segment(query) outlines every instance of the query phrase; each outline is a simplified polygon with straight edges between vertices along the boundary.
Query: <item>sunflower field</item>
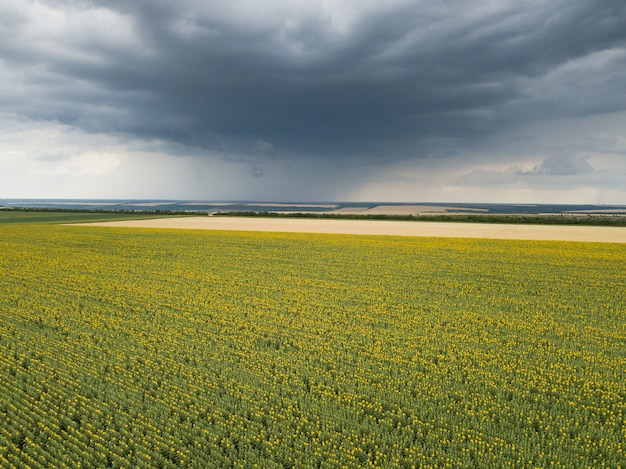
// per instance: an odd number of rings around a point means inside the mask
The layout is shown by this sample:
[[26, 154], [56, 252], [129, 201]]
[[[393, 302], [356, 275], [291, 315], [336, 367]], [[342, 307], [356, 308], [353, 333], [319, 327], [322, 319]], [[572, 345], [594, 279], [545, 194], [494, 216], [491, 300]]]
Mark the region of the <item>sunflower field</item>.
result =
[[7, 223], [0, 227], [0, 467], [251, 468], [573, 467], [626, 467], [626, 245], [622, 244], [168, 230]]

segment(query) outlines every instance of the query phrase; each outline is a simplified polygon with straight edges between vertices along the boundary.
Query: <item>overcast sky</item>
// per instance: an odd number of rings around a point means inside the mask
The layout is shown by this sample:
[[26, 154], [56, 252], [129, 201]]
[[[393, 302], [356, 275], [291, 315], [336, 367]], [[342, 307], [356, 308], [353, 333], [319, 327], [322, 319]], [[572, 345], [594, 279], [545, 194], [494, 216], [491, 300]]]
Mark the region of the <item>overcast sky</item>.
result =
[[205, 0], [0, 0], [0, 198], [171, 198], [175, 199], [301, 201], [408, 201], [626, 204], [626, 2], [622, 0], [240, 0], [219, 1]]

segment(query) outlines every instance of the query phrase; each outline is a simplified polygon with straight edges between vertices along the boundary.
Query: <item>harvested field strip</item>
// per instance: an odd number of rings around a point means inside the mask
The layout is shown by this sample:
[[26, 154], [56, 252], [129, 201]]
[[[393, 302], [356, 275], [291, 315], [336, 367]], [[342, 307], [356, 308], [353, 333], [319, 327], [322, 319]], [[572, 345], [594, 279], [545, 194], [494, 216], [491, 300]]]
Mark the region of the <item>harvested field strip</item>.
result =
[[248, 217], [186, 217], [180, 218], [126, 221], [105, 223], [92, 223], [93, 226], [116, 226], [156, 228], [251, 231], [345, 234], [385, 235], [468, 238], [536, 240], [626, 243], [626, 227], [603, 227], [570, 225], [566, 226], [468, 223], [440, 222], [419, 222], [380, 220], [348, 220], [302, 219]]

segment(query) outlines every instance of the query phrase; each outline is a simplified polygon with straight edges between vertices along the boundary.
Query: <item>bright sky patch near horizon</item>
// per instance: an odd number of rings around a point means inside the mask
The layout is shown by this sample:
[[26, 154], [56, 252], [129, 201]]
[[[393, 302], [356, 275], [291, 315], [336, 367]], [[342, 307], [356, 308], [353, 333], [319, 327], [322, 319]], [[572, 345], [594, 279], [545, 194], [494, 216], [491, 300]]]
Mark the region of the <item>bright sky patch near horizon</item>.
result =
[[624, 204], [626, 200], [626, 4], [621, 0], [512, 0], [467, 2], [459, 0], [328, 1], [288, 0], [246, 1], [80, 0], [2, 0], [0, 12], [0, 198], [149, 198], [227, 200], [403, 201]]

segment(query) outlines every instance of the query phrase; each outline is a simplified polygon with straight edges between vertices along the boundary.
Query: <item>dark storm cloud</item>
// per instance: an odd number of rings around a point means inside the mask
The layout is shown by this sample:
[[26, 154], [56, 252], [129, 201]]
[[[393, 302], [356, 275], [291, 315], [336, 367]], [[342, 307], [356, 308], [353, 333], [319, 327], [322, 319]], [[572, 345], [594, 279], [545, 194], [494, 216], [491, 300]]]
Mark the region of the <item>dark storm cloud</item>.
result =
[[[315, 6], [318, 2], [265, 2], [263, 7], [242, 2], [181, 1], [44, 1], [25, 8], [9, 2], [0, 16], [0, 58], [9, 92], [0, 98], [1, 108], [36, 119], [55, 119], [91, 131], [155, 137], [194, 147], [219, 151], [247, 147], [253, 154], [259, 150], [290, 154], [354, 154], [388, 157], [391, 153], [420, 157], [421, 142], [427, 138], [477, 139], [536, 120], [626, 110], [626, 5], [620, 0], [502, 2], [428, 1], [401, 2], [386, 8], [362, 2], [336, 2], [342, 8], [334, 10]], [[263, 175], [262, 164], [252, 160], [254, 174]]]

